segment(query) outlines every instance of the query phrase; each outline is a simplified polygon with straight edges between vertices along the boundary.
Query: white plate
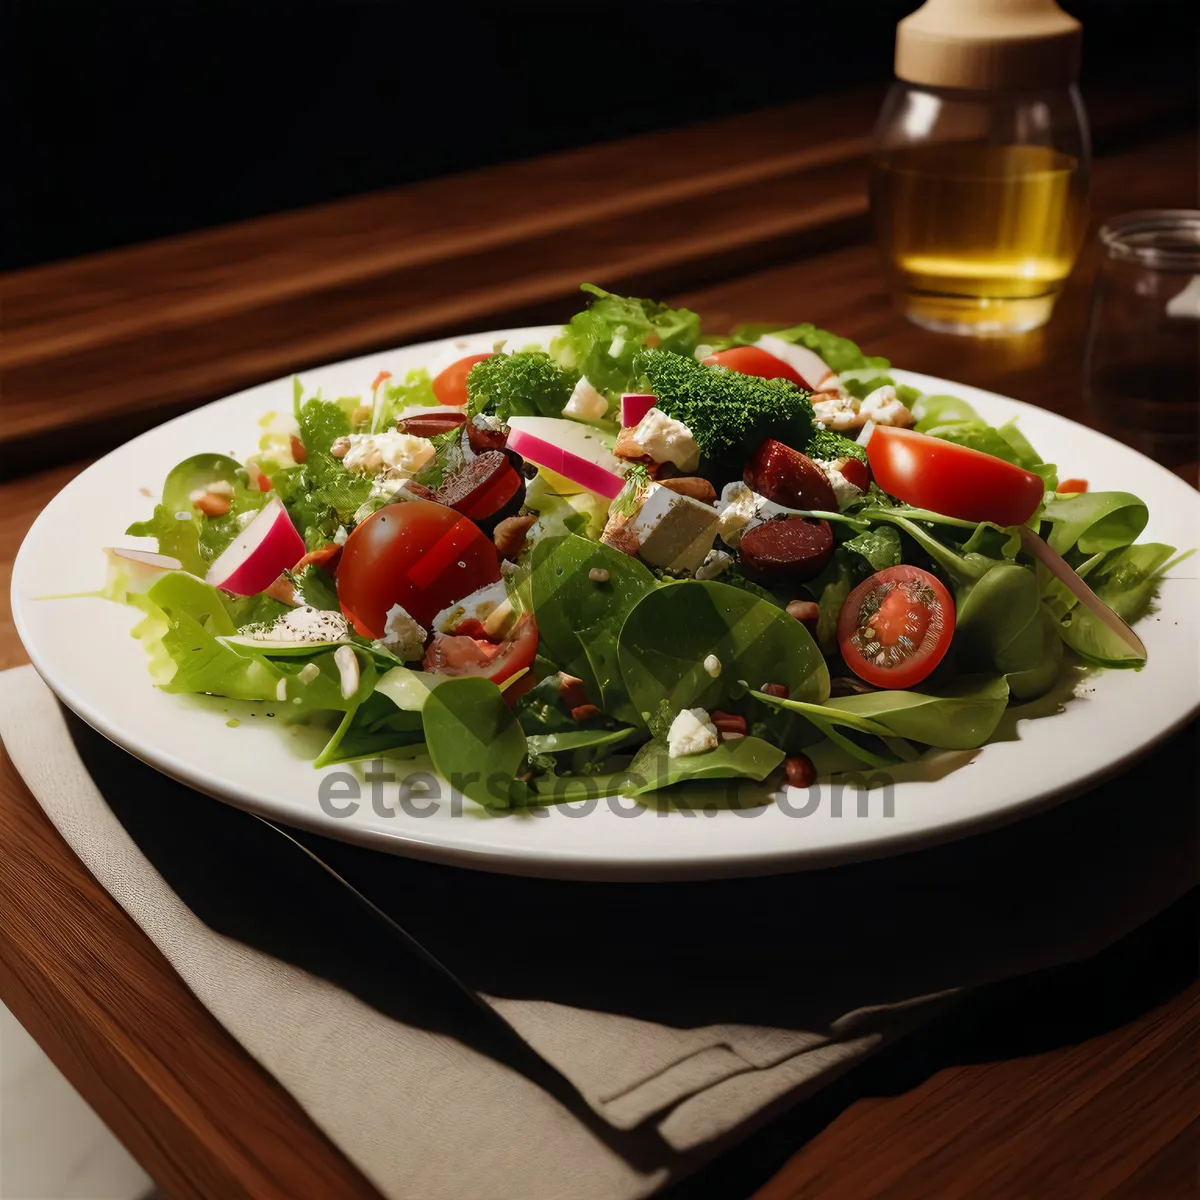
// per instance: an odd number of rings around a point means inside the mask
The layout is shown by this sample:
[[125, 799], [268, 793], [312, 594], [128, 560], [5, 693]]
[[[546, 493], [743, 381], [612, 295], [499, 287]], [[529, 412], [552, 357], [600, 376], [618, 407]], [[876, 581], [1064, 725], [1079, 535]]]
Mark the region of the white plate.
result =
[[[891, 817], [884, 813], [885, 788], [871, 790], [862, 816], [855, 788], [846, 789], [836, 816], [838, 790], [826, 782], [814, 794], [782, 793], [768, 807], [667, 813], [618, 801], [581, 813], [570, 806], [496, 818], [445, 799], [399, 804], [399, 784], [380, 782], [378, 813], [366, 782], [356, 812], [330, 816], [318, 802], [321, 779], [348, 767], [313, 771], [314, 742], [303, 730], [260, 715], [274, 707], [163, 694], [152, 688], [142, 648], [127, 635], [138, 614], [129, 608], [95, 598], [44, 600], [37, 597], [96, 589], [103, 576], [102, 546], [132, 542], [121, 535], [129, 523], [148, 515], [166, 473], [179, 460], [205, 449], [245, 457], [256, 448], [259, 417], [291, 404], [291, 380], [262, 385], [171, 421], [107, 455], [68, 485], [39, 516], [18, 553], [11, 599], [18, 631], [37, 669], [63, 702], [108, 738], [163, 772], [223, 800], [280, 821], [391, 852], [479, 869], [547, 876], [615, 879], [732, 876], [803, 868], [906, 850], [1023, 814], [1112, 773], [1186, 721], [1198, 706], [1197, 659], [1200, 588], [1195, 557], [1165, 580], [1158, 611], [1138, 626], [1150, 653], [1142, 672], [1109, 672], [1090, 678], [1053, 716], [1007, 722], [1008, 738], [971, 753], [944, 753], [895, 775]], [[960, 395], [994, 424], [1014, 417], [1044, 457], [1099, 489], [1128, 489], [1147, 501], [1152, 516], [1143, 538], [1188, 547], [1200, 531], [1200, 497], [1184, 482], [1127, 447], [1058, 416], [991, 393], [925, 376], [896, 371], [895, 376], [924, 390]], [[380, 368], [401, 376], [416, 365], [438, 369], [462, 354], [487, 350], [502, 336], [518, 347], [544, 341], [552, 330], [527, 329], [424, 344], [305, 372], [305, 389], [333, 395], [363, 394]], [[815, 812], [799, 817], [815, 796]], [[400, 776], [417, 765], [397, 763]]]

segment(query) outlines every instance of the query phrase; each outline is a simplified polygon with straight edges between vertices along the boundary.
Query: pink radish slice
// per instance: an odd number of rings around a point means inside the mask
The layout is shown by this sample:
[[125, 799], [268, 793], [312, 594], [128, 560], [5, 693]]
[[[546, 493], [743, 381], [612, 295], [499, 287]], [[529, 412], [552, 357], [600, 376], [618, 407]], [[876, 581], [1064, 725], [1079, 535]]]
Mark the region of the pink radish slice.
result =
[[151, 552], [127, 548], [111, 547], [106, 549], [106, 553], [134, 564], [164, 572], [182, 569], [181, 561], [173, 557]]
[[801, 376], [809, 390], [819, 390], [823, 387], [828, 389], [836, 385], [837, 377], [828, 366], [816, 353], [804, 346], [791, 343], [772, 335], [764, 335], [757, 340], [755, 346], [786, 363]]
[[609, 499], [614, 498], [620, 491], [624, 482], [622, 477], [598, 465], [531, 434], [518, 429], [511, 429], [508, 440], [508, 448], [537, 465], [559, 474], [585, 488]]
[[257, 594], [270, 586], [284, 570], [293, 566], [305, 553], [304, 543], [279, 499], [272, 498], [230, 546], [212, 565], [205, 578], [208, 583], [239, 595]]
[[1135, 631], [1109, 606], [1103, 602], [1069, 564], [1035, 532], [1027, 526], [1021, 526], [1020, 533], [1023, 546], [1075, 595], [1079, 602], [1115, 633], [1142, 659], [1148, 657], [1145, 645]]
[[655, 406], [657, 397], [652, 394], [644, 394], [624, 393], [621, 398], [621, 414], [622, 426], [627, 428], [637, 426], [649, 410]]

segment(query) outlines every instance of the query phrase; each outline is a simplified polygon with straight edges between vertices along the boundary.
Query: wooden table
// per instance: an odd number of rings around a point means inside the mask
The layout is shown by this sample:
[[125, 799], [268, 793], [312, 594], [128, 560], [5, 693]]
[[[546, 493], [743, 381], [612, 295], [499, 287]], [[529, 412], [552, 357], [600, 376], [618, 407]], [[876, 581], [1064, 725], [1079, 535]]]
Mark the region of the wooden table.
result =
[[[442, 333], [566, 316], [577, 306], [572, 289], [584, 277], [696, 307], [715, 330], [742, 320], [814, 320], [910, 367], [1018, 396], [1082, 420], [1081, 352], [1093, 258], [1086, 254], [1048, 329], [1017, 338], [977, 342], [939, 337], [913, 328], [893, 313], [865, 232], [865, 152], [878, 94], [866, 92], [512, 165], [10, 276], [0, 281], [4, 320], [0, 508], [0, 668], [26, 661], [7, 611], [7, 580], [19, 541], [42, 505], [94, 455], [172, 412], [312, 362]], [[1188, 900], [1096, 959], [997, 988], [888, 1052], [726, 1154], [679, 1195], [901, 1197], [1181, 1196], [1195, 1194], [1200, 1142], [1195, 1046], [1200, 1027], [1200, 986], [1195, 981], [1195, 906]], [[229, 1199], [375, 1197], [374, 1190], [197, 1003], [146, 938], [77, 862], [3, 758], [0, 773], [0, 996], [170, 1196]], [[1093, 208], [1099, 218], [1136, 207], [1194, 205], [1195, 136], [1180, 124], [1180, 96], [1168, 91], [1092, 97], [1098, 135]], [[1195, 481], [1194, 445], [1172, 465]], [[1035, 1011], [1040, 1025], [1016, 1035]]]

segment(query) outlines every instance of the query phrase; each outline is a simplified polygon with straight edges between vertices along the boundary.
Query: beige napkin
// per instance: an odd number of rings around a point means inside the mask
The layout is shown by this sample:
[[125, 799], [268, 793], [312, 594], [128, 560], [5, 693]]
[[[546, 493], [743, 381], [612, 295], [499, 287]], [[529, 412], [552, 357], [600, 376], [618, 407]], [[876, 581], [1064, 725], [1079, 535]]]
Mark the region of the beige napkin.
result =
[[[1074, 801], [1075, 818], [1037, 817], [1035, 841], [1004, 830], [920, 856], [776, 880], [658, 886], [665, 905], [644, 933], [627, 923], [648, 889], [508, 879], [414, 863], [328, 843], [329, 861], [374, 900], [378, 886], [411, 918], [403, 924], [569, 1085], [480, 1049], [487, 1039], [387, 1015], [335, 984], [222, 934], [198, 918], [156, 871], [99, 792], [56, 701], [31, 667], [0, 674], [0, 734], [12, 760], [55, 826], [93, 874], [152, 939], [201, 1001], [388, 1198], [638, 1198], [695, 1169], [713, 1150], [824, 1083], [943, 1006], [956, 989], [1093, 953], [1171, 903], [1195, 883], [1192, 806], [1142, 800], [1140, 817], [1117, 795], [1096, 819], [1103, 838], [1072, 838], [1087, 801]], [[481, 923], [479, 913], [519, 913], [522, 919]], [[158, 776], [128, 759], [130, 776]], [[405, 887], [429, 903], [405, 904]], [[856, 911], [851, 896], [872, 899]]]

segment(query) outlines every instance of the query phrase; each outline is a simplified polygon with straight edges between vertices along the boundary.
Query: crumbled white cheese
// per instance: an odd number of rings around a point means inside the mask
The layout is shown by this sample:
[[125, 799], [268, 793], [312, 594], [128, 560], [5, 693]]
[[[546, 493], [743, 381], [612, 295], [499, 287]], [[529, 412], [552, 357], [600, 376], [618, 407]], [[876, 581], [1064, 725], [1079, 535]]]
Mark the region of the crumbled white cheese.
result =
[[306, 685], [316, 679], [320, 674], [320, 668], [314, 663], [310, 662], [305, 664], [297, 674], [297, 678], [301, 683]]
[[351, 446], [342, 459], [347, 470], [362, 474], [379, 475], [383, 470], [410, 476], [417, 473], [436, 454], [431, 440], [394, 430], [377, 433], [351, 434], [347, 436]]
[[703, 564], [712, 546], [719, 522], [719, 514], [709, 505], [656, 484], [651, 484], [644, 492], [640, 509], [629, 522], [629, 530], [638, 540], [640, 557], [651, 565], [673, 570], [694, 571]]
[[738, 481], [725, 484], [717, 505], [719, 517], [718, 534], [727, 545], [736, 547], [746, 529], [756, 523], [762, 499], [743, 482]]
[[360, 677], [360, 670], [357, 656], [352, 648], [346, 644], [338, 647], [334, 654], [334, 661], [339, 671], [341, 696], [345, 699], [350, 699], [358, 689]]
[[863, 424], [868, 419], [879, 425], [898, 427], [909, 427], [915, 422], [911, 412], [897, 396], [894, 387], [890, 385], [884, 385], [870, 392], [862, 402], [859, 408], [859, 413]]
[[673, 758], [696, 755], [716, 749], [719, 743], [719, 736], [716, 728], [712, 723], [706, 710], [699, 708], [681, 710], [673, 720], [668, 733], [668, 755]]
[[627, 332], [626, 327], [619, 326], [609, 348], [609, 355], [613, 358], [619, 358], [625, 347], [626, 343], [625, 333]]
[[320, 610], [303, 604], [282, 615], [270, 626], [250, 629], [248, 634], [256, 641], [275, 641], [299, 643], [319, 643], [342, 640], [348, 636], [349, 628], [346, 618], [339, 612]]
[[427, 632], [400, 604], [395, 604], [388, 611], [385, 618], [383, 644], [405, 662], [416, 660], [422, 658]]
[[605, 396], [597, 390], [585, 376], [581, 376], [563, 409], [563, 416], [585, 421], [598, 421], [606, 416], [608, 409], [608, 402]]
[[705, 657], [702, 664], [706, 673], [715, 679], [721, 674], [722, 664], [719, 658], [715, 654], [710, 654]]
[[287, 698], [287, 676], [279, 678], [276, 688], [276, 699], [280, 702], [285, 702]]
[[433, 619], [433, 629], [442, 633], [452, 633], [457, 626], [467, 619], [475, 619], [486, 626], [489, 619], [508, 600], [506, 587], [503, 580], [486, 585], [454, 604], [440, 611]]
[[633, 439], [648, 456], [658, 463], [671, 463], [684, 473], [694, 471], [699, 464], [700, 454], [699, 447], [691, 431], [685, 424], [670, 417], [656, 407], [651, 407], [633, 431]]
[[207, 485], [206, 491], [212, 494], [229, 497], [234, 496], [234, 487], [232, 483], [227, 480], [217, 480]]
[[813, 459], [814, 464], [819, 467], [826, 476], [832, 488], [838, 504], [839, 511], [843, 510], [863, 496], [862, 491], [845, 477], [836, 462]]
[[724, 551], [714, 549], [709, 551], [704, 561], [695, 571], [694, 575], [697, 580], [710, 580], [717, 577], [730, 567], [732, 560], [732, 556]]
[[859, 401], [851, 395], [840, 395], [813, 401], [814, 418], [825, 428], [839, 432], [860, 428], [866, 418], [859, 415]]
[[347, 531], [343, 525], [339, 525], [333, 536], [333, 543], [337, 545], [344, 545], [348, 537]]
[[488, 432], [499, 432], [504, 428], [503, 423], [498, 418], [493, 415], [485, 413], [478, 413], [472, 419], [472, 423], [475, 427]]

